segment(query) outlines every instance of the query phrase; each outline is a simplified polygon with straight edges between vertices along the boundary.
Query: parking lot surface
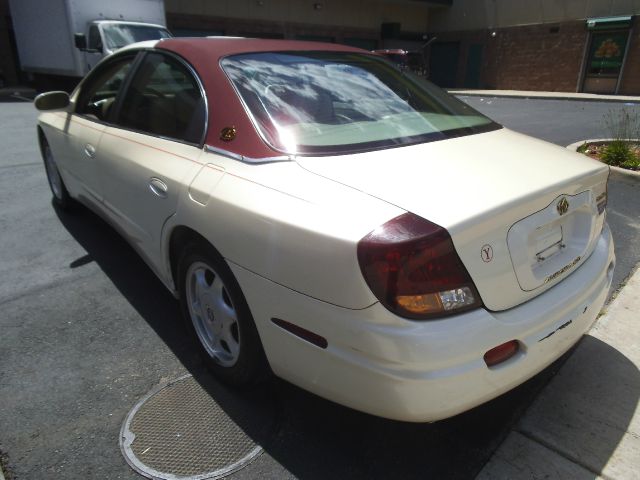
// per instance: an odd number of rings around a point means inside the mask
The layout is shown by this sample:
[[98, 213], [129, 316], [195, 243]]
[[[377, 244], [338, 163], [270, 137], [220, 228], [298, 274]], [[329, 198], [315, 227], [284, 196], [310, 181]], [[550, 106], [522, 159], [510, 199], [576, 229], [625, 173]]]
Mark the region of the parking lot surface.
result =
[[[204, 383], [211, 382], [197, 358], [181, 324], [177, 303], [117, 232], [83, 207], [68, 215], [53, 208], [35, 137], [36, 113], [30, 103], [0, 103], [0, 232], [0, 412], [0, 446], [9, 474], [19, 478], [141, 478], [124, 462], [117, 441], [123, 419], [139, 398], [156, 385], [190, 371]], [[270, 403], [277, 412], [277, 427], [263, 445], [265, 453], [231, 478], [474, 478], [524, 410], [557, 369], [558, 363], [508, 394], [460, 416], [433, 424], [406, 424], [379, 419], [332, 404], [276, 379], [261, 389], [234, 393], [241, 402]], [[581, 138], [594, 137], [593, 129], [609, 106], [605, 103], [586, 113], [582, 105], [520, 104], [512, 98], [489, 104], [474, 97], [470, 103], [507, 126], [565, 145]], [[614, 283], [620, 283], [639, 259], [638, 182], [624, 177], [611, 179], [609, 215], [619, 260]]]

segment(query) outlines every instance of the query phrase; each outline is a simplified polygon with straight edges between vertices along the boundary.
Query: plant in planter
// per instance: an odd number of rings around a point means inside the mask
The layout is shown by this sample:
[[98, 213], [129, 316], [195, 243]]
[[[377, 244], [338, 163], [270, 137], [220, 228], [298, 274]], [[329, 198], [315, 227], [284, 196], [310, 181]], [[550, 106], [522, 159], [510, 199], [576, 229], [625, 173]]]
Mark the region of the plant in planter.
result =
[[630, 143], [626, 141], [614, 140], [605, 146], [602, 152], [601, 157], [604, 162], [610, 165], [626, 168], [635, 169], [640, 166], [640, 160], [632, 150]]
[[632, 169], [636, 169], [640, 168], [640, 161], [637, 142], [640, 135], [640, 112], [636, 109], [624, 108], [616, 111], [610, 110], [604, 117], [604, 122], [611, 135], [612, 140], [602, 148], [600, 157], [606, 164]]

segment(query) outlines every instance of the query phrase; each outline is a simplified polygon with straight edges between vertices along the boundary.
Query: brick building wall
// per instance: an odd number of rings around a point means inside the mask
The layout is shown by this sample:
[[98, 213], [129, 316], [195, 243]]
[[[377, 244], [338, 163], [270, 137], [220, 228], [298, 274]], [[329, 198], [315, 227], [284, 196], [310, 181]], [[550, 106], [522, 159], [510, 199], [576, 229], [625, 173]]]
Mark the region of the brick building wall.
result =
[[[468, 53], [471, 45], [478, 44], [483, 46], [480, 80], [479, 88], [496, 89], [575, 92], [580, 91], [586, 51], [590, 37], [585, 21], [579, 20], [550, 24], [542, 24], [457, 32], [441, 32], [434, 34], [437, 38], [437, 42], [459, 42], [459, 55], [457, 63], [456, 84], [446, 87], [463, 87], [468, 63]], [[640, 95], [640, 21], [636, 21], [631, 33], [632, 36], [620, 83], [619, 94]]]
[[456, 87], [463, 87], [466, 74], [469, 47], [474, 44], [483, 45], [482, 62], [479, 88], [499, 89], [561, 91], [576, 91], [583, 60], [585, 47], [588, 40], [588, 33], [584, 23], [578, 21], [552, 25], [547, 24], [460, 32], [444, 32], [436, 34], [437, 42], [460, 42]]
[[486, 70], [484, 80], [486, 84], [498, 89], [561, 91], [576, 91], [582, 66], [588, 35], [584, 22], [576, 21], [553, 25], [545, 24], [506, 28], [495, 30], [496, 36], [488, 38], [489, 63]]

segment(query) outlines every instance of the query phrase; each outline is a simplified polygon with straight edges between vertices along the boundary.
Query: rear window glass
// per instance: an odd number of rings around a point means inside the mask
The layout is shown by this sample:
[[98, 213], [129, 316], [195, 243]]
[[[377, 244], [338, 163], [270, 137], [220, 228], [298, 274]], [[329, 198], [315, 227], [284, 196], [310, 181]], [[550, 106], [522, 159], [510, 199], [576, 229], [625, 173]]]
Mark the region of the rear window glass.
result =
[[374, 55], [346, 52], [277, 52], [234, 55], [223, 59], [221, 65], [242, 98], [253, 119], [266, 141], [275, 148], [288, 153], [307, 154], [337, 154], [424, 142], [487, 131], [501, 127], [489, 119], [430, 83], [408, 72], [402, 72], [387, 60]]

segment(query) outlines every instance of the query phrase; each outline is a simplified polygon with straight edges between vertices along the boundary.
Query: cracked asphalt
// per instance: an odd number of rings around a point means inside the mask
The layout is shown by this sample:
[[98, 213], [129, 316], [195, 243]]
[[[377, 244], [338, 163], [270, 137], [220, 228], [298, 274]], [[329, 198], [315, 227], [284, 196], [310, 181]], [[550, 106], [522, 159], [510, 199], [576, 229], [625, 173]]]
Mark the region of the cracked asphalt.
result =
[[[6, 463], [8, 476], [20, 479], [77, 478], [135, 479], [140, 477], [124, 462], [117, 441], [122, 421], [141, 396], [160, 383], [189, 372], [206, 377], [181, 324], [177, 303], [123, 239], [99, 218], [82, 208], [68, 215], [53, 208], [35, 137], [36, 113], [29, 102], [0, 102], [0, 276], [0, 455]], [[232, 392], [236, 396], [272, 403], [277, 416], [277, 428], [264, 445], [265, 453], [231, 478], [243, 479], [266, 478], [474, 478], [525, 408], [556, 371], [561, 360], [519, 388], [463, 415], [433, 424], [406, 424], [376, 418], [335, 405], [275, 379], [259, 391]], [[495, 99], [490, 103], [471, 97], [464, 99], [508, 127], [565, 145], [582, 138], [600, 136], [600, 119], [612, 104], [539, 100]], [[612, 176], [608, 211], [619, 259], [614, 281], [620, 284], [640, 258], [639, 180]]]

